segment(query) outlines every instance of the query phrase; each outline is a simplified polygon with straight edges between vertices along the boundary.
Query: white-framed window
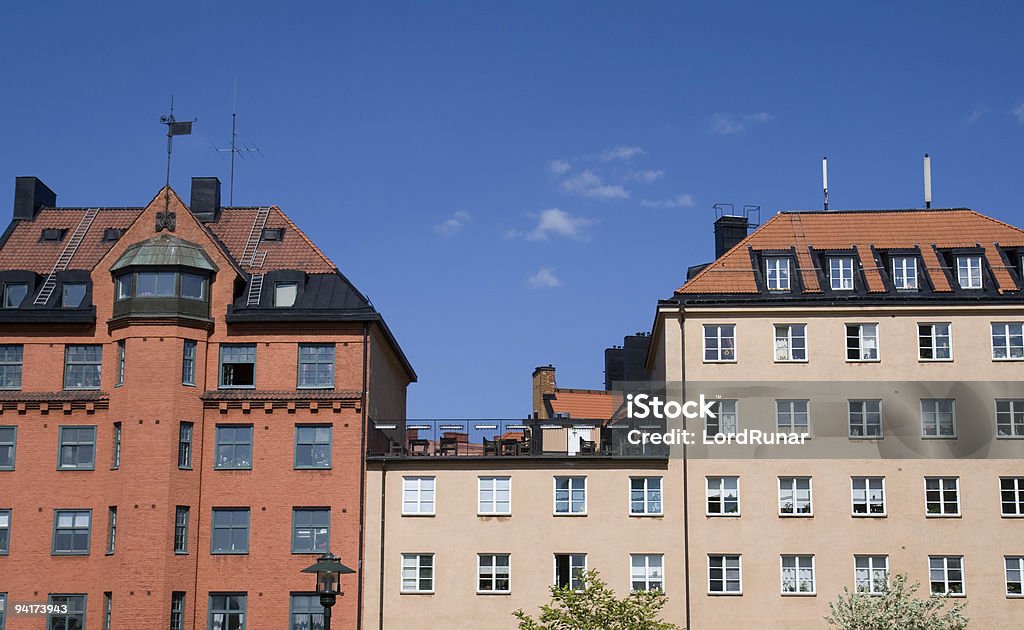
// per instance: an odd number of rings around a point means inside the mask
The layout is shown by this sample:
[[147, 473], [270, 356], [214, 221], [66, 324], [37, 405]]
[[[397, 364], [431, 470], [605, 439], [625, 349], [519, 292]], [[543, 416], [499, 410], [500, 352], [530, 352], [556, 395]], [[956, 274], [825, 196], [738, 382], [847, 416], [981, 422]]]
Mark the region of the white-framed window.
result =
[[706, 515], [711, 516], [740, 516], [739, 478], [735, 476], [717, 476], [713, 477], [706, 477]]
[[662, 477], [631, 477], [630, 482], [630, 514], [646, 516], [653, 515], [659, 515], [663, 514], [662, 489]]
[[852, 257], [833, 257], [829, 259], [829, 270], [830, 286], [832, 290], [854, 290], [854, 261]]
[[955, 405], [955, 399], [921, 399], [921, 408], [922, 436], [929, 437], [952, 438], [957, 436]]
[[813, 515], [812, 492], [812, 483], [810, 477], [779, 477], [779, 516], [809, 516]]
[[873, 595], [881, 595], [888, 591], [888, 578], [889, 568], [887, 555], [857, 555], [855, 559], [855, 592]]
[[768, 257], [766, 260], [766, 276], [767, 288], [772, 291], [786, 291], [790, 290], [790, 259], [787, 257]]
[[874, 439], [882, 437], [881, 400], [849, 400], [848, 404], [849, 414], [849, 438], [870, 438]]
[[1000, 477], [1000, 484], [1001, 515], [1005, 517], [1020, 517], [1024, 516], [1024, 477]]
[[776, 423], [777, 431], [791, 433], [809, 433], [809, 401], [805, 400], [776, 400]]
[[951, 328], [950, 323], [919, 323], [918, 328], [919, 356], [920, 361], [952, 361]]
[[983, 289], [982, 270], [982, 257], [978, 255], [957, 256], [957, 275], [960, 288], [965, 289]]
[[1024, 586], [1024, 557], [1020, 556], [1004, 556], [1006, 591], [1007, 597], [1021, 597], [1024, 593], [1021, 588]]
[[434, 593], [434, 553], [402, 553], [401, 580], [401, 593]]
[[709, 416], [705, 418], [705, 435], [710, 438], [719, 435], [725, 435], [736, 434], [738, 430], [737, 401], [735, 400], [720, 399], [712, 402], [712, 408], [715, 418]]
[[994, 360], [1017, 360], [1024, 359], [1024, 323], [1018, 322], [996, 322], [991, 324], [992, 338], [992, 356]]
[[582, 574], [586, 572], [587, 568], [587, 554], [554, 554], [554, 585], [561, 588], [571, 587], [574, 590], [579, 590], [583, 588]]
[[930, 592], [934, 595], [948, 595], [956, 597], [965, 595], [964, 570], [963, 556], [929, 556], [929, 570]]
[[494, 477], [486, 476], [478, 478], [478, 515], [511, 515], [511, 478], [507, 476]]
[[435, 487], [436, 479], [432, 476], [404, 476], [403, 481], [403, 500], [402, 515], [435, 515]]
[[852, 477], [852, 511], [854, 516], [886, 516], [885, 488], [885, 477]]
[[846, 355], [847, 361], [879, 361], [879, 348], [878, 323], [864, 323], [862, 324], [846, 324]]
[[816, 592], [814, 555], [781, 555], [781, 594], [786, 595], [814, 595]]
[[735, 324], [704, 324], [704, 362], [736, 362]]
[[918, 289], [918, 281], [917, 258], [912, 256], [896, 256], [892, 258], [893, 275], [892, 277], [894, 285], [897, 290], [914, 290]]
[[478, 554], [477, 593], [507, 593], [511, 592], [510, 554]]
[[1001, 438], [1024, 438], [1024, 400], [1016, 399], [1018, 400], [996, 400], [996, 437]]
[[806, 324], [776, 324], [774, 327], [775, 331], [774, 342], [775, 362], [803, 362], [807, 360]]
[[926, 515], [934, 517], [939, 516], [960, 516], [959, 477], [925, 477]]
[[742, 595], [742, 575], [741, 554], [708, 554], [708, 593], [716, 595]]
[[630, 558], [631, 574], [631, 591], [651, 591], [655, 590], [664, 591], [664, 583], [663, 554], [631, 554]]
[[587, 511], [587, 478], [583, 476], [555, 476], [554, 481], [554, 515], [585, 515]]

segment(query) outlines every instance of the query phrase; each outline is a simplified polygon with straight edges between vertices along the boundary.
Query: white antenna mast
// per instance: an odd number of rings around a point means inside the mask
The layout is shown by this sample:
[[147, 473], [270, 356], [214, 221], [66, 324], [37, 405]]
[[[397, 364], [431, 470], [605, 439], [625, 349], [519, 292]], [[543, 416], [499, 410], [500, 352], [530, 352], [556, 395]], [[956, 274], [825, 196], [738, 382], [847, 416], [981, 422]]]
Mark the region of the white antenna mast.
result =
[[250, 147], [243, 143], [241, 147], [238, 146], [236, 121], [237, 117], [237, 80], [236, 78], [233, 87], [232, 127], [231, 136], [231, 144], [229, 149], [219, 148], [214, 145], [214, 149], [220, 154], [230, 152], [231, 156], [230, 161], [229, 200], [228, 207], [233, 207], [233, 197], [235, 162], [235, 156], [244, 159], [246, 154], [256, 154], [263, 155], [257, 145]]
[[931, 207], [932, 197], [931, 167], [930, 162], [930, 156], [926, 153], [923, 160], [924, 178], [924, 186], [925, 208], [927, 209]]
[[828, 209], [828, 180], [827, 157], [822, 157], [822, 175], [823, 183], [824, 205], [824, 210], [827, 211]]

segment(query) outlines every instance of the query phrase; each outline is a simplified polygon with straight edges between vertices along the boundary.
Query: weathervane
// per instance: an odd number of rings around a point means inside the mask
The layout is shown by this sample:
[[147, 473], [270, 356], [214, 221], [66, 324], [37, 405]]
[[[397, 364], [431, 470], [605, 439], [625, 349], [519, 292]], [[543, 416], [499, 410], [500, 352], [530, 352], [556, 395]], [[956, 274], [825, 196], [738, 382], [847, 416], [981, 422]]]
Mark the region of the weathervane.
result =
[[219, 154], [227, 153], [231, 153], [230, 164], [229, 193], [229, 207], [233, 207], [233, 196], [235, 161], [235, 155], [244, 160], [246, 155], [263, 155], [257, 145], [250, 147], [244, 143], [238, 147], [236, 122], [237, 116], [237, 81], [236, 79], [233, 89], [232, 126], [231, 133], [231, 141], [230, 148], [220, 148], [210, 143]]
[[191, 135], [193, 124], [197, 119], [190, 121], [176, 121], [173, 114], [174, 99], [172, 94], [171, 99], [170, 113], [166, 116], [161, 116], [160, 123], [167, 125], [167, 160], [165, 190], [165, 213], [158, 213], [157, 222], [157, 232], [165, 228], [173, 232], [175, 219], [174, 214], [169, 212], [169, 184], [172, 150], [172, 140], [174, 136], [183, 135]]

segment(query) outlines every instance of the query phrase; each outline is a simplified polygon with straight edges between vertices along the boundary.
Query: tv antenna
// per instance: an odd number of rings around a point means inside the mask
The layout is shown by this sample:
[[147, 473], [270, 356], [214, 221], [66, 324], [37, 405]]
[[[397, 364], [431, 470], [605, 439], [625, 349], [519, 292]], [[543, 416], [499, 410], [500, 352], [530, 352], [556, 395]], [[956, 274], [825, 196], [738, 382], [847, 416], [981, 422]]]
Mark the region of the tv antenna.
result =
[[233, 195], [235, 164], [235, 160], [236, 154], [240, 159], [244, 159], [247, 155], [251, 156], [262, 155], [259, 147], [254, 144], [250, 146], [244, 143], [239, 144], [237, 137], [237, 79], [234, 84], [233, 91], [232, 123], [230, 148], [220, 148], [215, 145], [213, 147], [223, 159], [223, 153], [230, 153], [229, 201], [229, 207], [233, 207]]
[[165, 212], [169, 206], [169, 182], [171, 165], [172, 147], [172, 141], [174, 136], [183, 135], [191, 135], [193, 123], [197, 121], [197, 118], [190, 121], [177, 121], [173, 116], [174, 98], [172, 93], [171, 100], [169, 115], [160, 117], [160, 123], [167, 125], [167, 159], [165, 189]]

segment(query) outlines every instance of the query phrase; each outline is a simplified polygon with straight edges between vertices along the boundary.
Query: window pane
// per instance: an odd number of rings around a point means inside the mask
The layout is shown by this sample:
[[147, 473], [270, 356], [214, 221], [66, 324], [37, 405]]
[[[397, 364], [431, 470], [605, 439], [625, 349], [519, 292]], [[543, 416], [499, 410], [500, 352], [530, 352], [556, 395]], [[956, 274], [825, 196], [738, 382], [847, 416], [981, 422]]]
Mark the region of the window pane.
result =
[[204, 298], [204, 278], [198, 275], [183, 273], [181, 276], [181, 297], [191, 299], [195, 299], [199, 300]]

